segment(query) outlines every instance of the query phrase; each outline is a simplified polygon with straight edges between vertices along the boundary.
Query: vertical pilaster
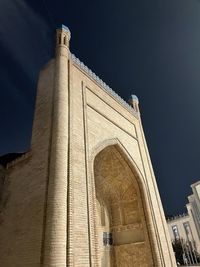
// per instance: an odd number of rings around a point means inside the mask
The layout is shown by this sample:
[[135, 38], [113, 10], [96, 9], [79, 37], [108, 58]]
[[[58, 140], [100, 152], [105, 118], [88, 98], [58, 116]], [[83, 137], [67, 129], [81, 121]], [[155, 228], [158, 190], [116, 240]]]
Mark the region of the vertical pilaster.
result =
[[98, 238], [96, 228], [96, 221], [97, 221], [95, 208], [95, 200], [96, 202], [95, 194], [95, 190], [94, 177], [91, 175], [93, 172], [89, 163], [89, 159], [88, 142], [89, 142], [88, 137], [88, 129], [87, 120], [88, 122], [87, 113], [87, 102], [86, 98], [85, 87], [82, 82], [82, 86], [83, 108], [83, 114], [84, 126], [85, 148], [85, 155], [86, 179], [87, 187], [88, 217], [88, 222], [89, 242], [90, 266], [99, 267], [99, 261], [98, 263], [99, 258], [98, 251]]
[[51, 141], [50, 161], [47, 191], [46, 214], [44, 244], [42, 266], [49, 267], [66, 267], [67, 230], [67, 191], [68, 169], [68, 131], [69, 127], [68, 122], [69, 113], [68, 106], [68, 72], [69, 50], [70, 33], [67, 27], [63, 26], [57, 29], [57, 38], [55, 66], [54, 88], [53, 105], [52, 118]]
[[[138, 137], [139, 141], [142, 145], [143, 154], [146, 159], [146, 161], [149, 171], [150, 176], [147, 182], [150, 199], [149, 203], [151, 206], [151, 211], [147, 209], [147, 212], [149, 216], [150, 225], [149, 230], [151, 233], [152, 245], [153, 243], [155, 258], [157, 266], [174, 266], [176, 265], [171, 243], [163, 210], [161, 201], [154, 174], [146, 142], [144, 134], [142, 125], [141, 118], [139, 118], [140, 133]], [[139, 102], [138, 98], [134, 95], [132, 95], [129, 101], [131, 105], [135, 110], [135, 111], [139, 113]], [[152, 203], [152, 198], [151, 194], [155, 193], [154, 194], [154, 200]]]
[[[150, 195], [149, 186], [147, 182], [146, 185], [146, 196], [148, 205], [146, 208], [146, 213], [148, 224], [148, 230], [150, 235], [150, 239], [152, 250], [153, 251], [154, 263], [156, 267], [165, 266], [163, 260], [163, 256], [161, 253], [161, 247], [158, 241], [159, 237], [159, 233], [158, 232], [157, 227], [155, 224], [155, 215], [153, 214], [153, 210], [151, 197]], [[135, 95], [131, 95], [129, 102], [132, 107], [138, 114], [140, 116], [139, 101], [138, 97]], [[139, 117], [139, 126], [142, 133], [142, 131], [141, 118]]]

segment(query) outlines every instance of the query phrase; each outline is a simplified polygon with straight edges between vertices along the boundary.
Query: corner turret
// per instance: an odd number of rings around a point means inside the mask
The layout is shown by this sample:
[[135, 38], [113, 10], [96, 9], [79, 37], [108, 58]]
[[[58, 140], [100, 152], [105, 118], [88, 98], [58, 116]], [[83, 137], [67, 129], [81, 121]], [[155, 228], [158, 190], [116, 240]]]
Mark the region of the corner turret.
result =
[[69, 30], [66, 26], [62, 25], [56, 29], [56, 52], [55, 63], [54, 82], [53, 103], [53, 107], [51, 135], [51, 139], [50, 162], [48, 184], [47, 194], [46, 215], [43, 260], [43, 267], [57, 266], [62, 267], [66, 267], [67, 255], [67, 210], [68, 166], [67, 166], [69, 150], [68, 151], [69, 117], [69, 97], [68, 93], [69, 85], [69, 56], [70, 58], [69, 43], [71, 34]]
[[130, 100], [129, 98], [129, 102], [132, 107], [135, 111], [139, 113], [139, 100], [137, 96], [135, 95], [131, 95]]
[[64, 55], [68, 54], [70, 42], [71, 34], [69, 28], [64, 25], [60, 25], [56, 30], [56, 55]]

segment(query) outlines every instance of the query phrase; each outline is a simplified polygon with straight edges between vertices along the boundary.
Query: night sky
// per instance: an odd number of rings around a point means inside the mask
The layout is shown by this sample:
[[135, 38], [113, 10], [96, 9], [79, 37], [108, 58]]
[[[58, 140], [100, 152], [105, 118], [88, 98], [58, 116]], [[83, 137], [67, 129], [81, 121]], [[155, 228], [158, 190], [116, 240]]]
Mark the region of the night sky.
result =
[[71, 51], [122, 97], [127, 101], [131, 94], [136, 94], [139, 98], [143, 124], [152, 161], [165, 211], [168, 214], [175, 214], [183, 212], [187, 199], [187, 195], [191, 194], [190, 184], [200, 179], [200, 74], [200, 1], [196, 0], [127, 0], [75, 1], [59, 0], [55, 1], [49, 0], [44, 1], [40, 0], [1, 0], [0, 5], [0, 147], [0, 155], [12, 152], [22, 152], [29, 149], [37, 81], [40, 68], [54, 55], [54, 36], [56, 25], [62, 23], [69, 27], [72, 36], [71, 41]]

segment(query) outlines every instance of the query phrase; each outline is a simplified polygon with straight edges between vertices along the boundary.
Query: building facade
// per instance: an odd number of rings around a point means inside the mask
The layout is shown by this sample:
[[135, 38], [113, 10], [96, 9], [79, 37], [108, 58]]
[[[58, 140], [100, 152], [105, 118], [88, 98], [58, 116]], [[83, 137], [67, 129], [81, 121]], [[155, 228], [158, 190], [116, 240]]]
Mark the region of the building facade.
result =
[[180, 255], [176, 255], [177, 257], [177, 262], [179, 257], [184, 265], [193, 265], [199, 263], [199, 259], [200, 245], [198, 234], [195, 226], [193, 218], [188, 214], [181, 214], [183, 215], [176, 216], [172, 218], [167, 220], [172, 243], [174, 246], [175, 254], [177, 253], [176, 251], [177, 246], [179, 246], [181, 250], [181, 258]]
[[188, 197], [188, 202], [186, 206], [188, 211], [188, 213], [191, 217], [193, 219], [194, 223], [195, 224], [199, 239], [200, 241], [200, 181], [197, 182], [191, 185], [192, 190], [193, 194], [189, 196]]
[[188, 203], [186, 204], [187, 212], [188, 213], [172, 217], [167, 220], [168, 226], [169, 231], [172, 242], [180, 241], [184, 256], [186, 262], [191, 264], [195, 264], [200, 253], [200, 181], [199, 181], [191, 185], [193, 193], [192, 195], [188, 196]]
[[8, 155], [1, 158], [2, 166], [0, 170], [1, 186], [0, 225], [0, 266], [9, 267], [60, 267], [73, 266], [78, 267], [99, 266], [104, 267], [115, 266], [120, 267], [137, 266], [148, 267], [152, 266], [167, 267], [176, 266], [166, 222], [142, 127], [137, 97], [132, 96], [130, 101], [132, 108], [124, 101], [69, 51], [70, 35], [69, 29], [62, 25], [57, 31], [56, 56], [41, 70], [39, 78], [32, 135], [31, 151], [19, 156]]

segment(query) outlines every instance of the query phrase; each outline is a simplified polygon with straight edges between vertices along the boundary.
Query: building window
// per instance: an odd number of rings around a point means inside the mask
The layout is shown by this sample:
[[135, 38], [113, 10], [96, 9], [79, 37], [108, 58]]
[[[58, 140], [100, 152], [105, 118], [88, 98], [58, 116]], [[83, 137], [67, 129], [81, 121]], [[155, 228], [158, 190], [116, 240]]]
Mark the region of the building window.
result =
[[190, 227], [189, 222], [184, 222], [183, 224], [185, 231], [186, 235], [188, 236], [190, 233]]
[[172, 229], [174, 236], [175, 239], [179, 239], [180, 238], [177, 225], [173, 225], [175, 226], [172, 226]]
[[198, 225], [200, 228], [200, 216], [198, 208], [195, 199], [192, 203], [193, 211], [194, 209], [196, 220], [197, 218]]
[[191, 230], [190, 223], [188, 222], [184, 222], [183, 224], [187, 238], [188, 241], [193, 241], [193, 235]]
[[64, 36], [64, 45], [68, 44], [66, 42], [66, 36]]
[[60, 45], [61, 43], [61, 34], [59, 34], [59, 39], [58, 37], [59, 43]]
[[112, 233], [107, 232], [103, 232], [103, 245], [106, 246], [114, 244], [113, 243]]

